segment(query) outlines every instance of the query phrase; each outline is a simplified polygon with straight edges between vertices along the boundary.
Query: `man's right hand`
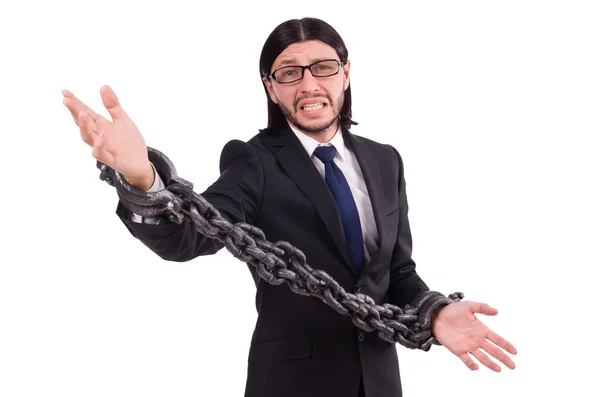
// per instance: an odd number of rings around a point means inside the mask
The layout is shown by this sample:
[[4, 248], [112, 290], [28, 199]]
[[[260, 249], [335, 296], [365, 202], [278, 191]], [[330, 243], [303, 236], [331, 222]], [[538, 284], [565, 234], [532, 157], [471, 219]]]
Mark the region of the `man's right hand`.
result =
[[117, 96], [109, 86], [103, 86], [100, 91], [103, 104], [112, 118], [112, 122], [95, 112], [67, 90], [62, 91], [64, 97], [63, 103], [69, 110], [75, 122], [80, 129], [81, 138], [92, 148], [92, 154], [94, 158], [121, 173], [128, 183], [140, 190], [147, 191], [152, 185], [154, 181], [154, 170], [148, 158], [147, 146], [142, 135], [134, 123], [121, 107]]

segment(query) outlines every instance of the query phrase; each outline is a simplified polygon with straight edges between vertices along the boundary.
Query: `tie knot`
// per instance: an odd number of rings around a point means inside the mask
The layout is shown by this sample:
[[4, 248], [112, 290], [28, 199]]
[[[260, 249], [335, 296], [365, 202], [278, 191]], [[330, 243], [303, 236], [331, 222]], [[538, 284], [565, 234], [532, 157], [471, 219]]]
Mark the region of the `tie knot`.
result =
[[321, 162], [325, 163], [332, 162], [335, 156], [336, 152], [336, 150], [334, 146], [320, 146], [315, 149], [313, 153]]

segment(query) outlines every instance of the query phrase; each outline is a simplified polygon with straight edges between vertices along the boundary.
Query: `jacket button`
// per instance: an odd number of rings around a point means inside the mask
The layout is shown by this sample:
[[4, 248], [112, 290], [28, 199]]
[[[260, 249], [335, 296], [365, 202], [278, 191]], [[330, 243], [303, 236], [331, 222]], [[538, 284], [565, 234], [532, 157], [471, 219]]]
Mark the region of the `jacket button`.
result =
[[363, 332], [359, 332], [358, 337], [359, 342], [363, 342], [364, 340], [364, 336]]

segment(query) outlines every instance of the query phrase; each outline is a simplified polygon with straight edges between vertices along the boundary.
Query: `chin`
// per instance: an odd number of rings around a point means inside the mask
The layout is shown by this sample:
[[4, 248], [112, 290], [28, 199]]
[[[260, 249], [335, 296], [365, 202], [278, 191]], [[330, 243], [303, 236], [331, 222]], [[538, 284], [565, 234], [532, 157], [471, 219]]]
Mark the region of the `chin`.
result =
[[335, 118], [331, 119], [319, 120], [296, 120], [296, 125], [301, 129], [307, 132], [316, 133], [321, 133], [328, 128], [331, 127], [335, 120]]

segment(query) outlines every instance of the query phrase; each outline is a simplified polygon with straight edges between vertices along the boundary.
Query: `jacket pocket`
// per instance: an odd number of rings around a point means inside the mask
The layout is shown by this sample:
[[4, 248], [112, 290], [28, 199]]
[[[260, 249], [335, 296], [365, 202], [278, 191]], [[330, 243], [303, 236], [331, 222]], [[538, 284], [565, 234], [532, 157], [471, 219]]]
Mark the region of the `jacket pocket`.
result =
[[263, 363], [301, 359], [310, 357], [312, 354], [312, 343], [310, 335], [297, 335], [274, 340], [252, 343], [250, 349], [248, 363]]
[[399, 208], [396, 208], [395, 210], [389, 213], [386, 217], [384, 222], [385, 226], [383, 227], [386, 229], [395, 225], [398, 223]]

